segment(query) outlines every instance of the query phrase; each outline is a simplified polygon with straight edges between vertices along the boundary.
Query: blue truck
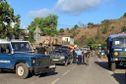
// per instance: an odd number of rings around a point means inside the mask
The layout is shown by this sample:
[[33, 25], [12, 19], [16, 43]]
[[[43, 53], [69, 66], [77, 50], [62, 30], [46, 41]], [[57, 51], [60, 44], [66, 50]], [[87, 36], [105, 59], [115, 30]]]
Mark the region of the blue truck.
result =
[[109, 67], [113, 72], [115, 70], [117, 65], [122, 66], [126, 65], [126, 34], [122, 33], [124, 34], [116, 34], [110, 35], [107, 39], [107, 48], [108, 52], [107, 50], [108, 54], [107, 52], [108, 61], [108, 65]]
[[13, 41], [1, 40], [0, 41], [0, 71], [4, 70], [5, 69], [14, 70], [16, 73], [18, 77], [23, 78], [23, 79], [28, 77], [31, 73], [34, 74], [38, 74], [51, 72], [55, 72], [56, 65], [55, 67], [55, 65], [52, 61], [50, 57], [51, 56], [47, 56], [42, 54], [33, 53], [32, 48], [29, 42], [27, 41], [11, 40]]

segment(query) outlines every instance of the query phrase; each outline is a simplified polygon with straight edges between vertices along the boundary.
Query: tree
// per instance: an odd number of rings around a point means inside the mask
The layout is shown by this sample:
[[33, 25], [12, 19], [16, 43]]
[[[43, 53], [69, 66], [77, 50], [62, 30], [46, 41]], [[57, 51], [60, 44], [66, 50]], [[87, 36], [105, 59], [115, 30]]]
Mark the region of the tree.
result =
[[57, 34], [57, 23], [58, 17], [55, 15], [49, 15], [49, 16], [42, 18], [35, 18], [28, 27], [28, 31], [29, 29], [30, 34], [33, 34], [28, 36], [32, 36], [29, 38], [33, 37], [35, 29], [37, 28], [41, 28], [39, 29], [41, 30], [43, 35], [54, 36]]
[[101, 30], [103, 34], [106, 34], [109, 30], [110, 23], [109, 20], [106, 20], [102, 21], [101, 27], [102, 25], [102, 30]]
[[64, 29], [62, 28], [58, 31], [61, 33], [65, 32], [64, 31]]
[[19, 34], [18, 32], [17, 34], [17, 30], [18, 30], [20, 26], [20, 22], [19, 17], [20, 19], [19, 15], [15, 16], [14, 13], [13, 7], [12, 9], [10, 6], [6, 1], [7, 0], [0, 0], [0, 30], [1, 34], [0, 32], [0, 38], [4, 38], [9, 37], [7, 38], [12, 38], [12, 36], [15, 36]]
[[124, 13], [123, 17], [126, 17], [126, 13]]
[[75, 24], [73, 28], [74, 30], [80, 27], [76, 24], [76, 26]]
[[53, 36], [57, 34], [57, 21], [58, 17], [55, 15], [50, 15], [46, 17], [45, 16], [44, 20], [41, 21], [40, 28], [43, 32], [45, 34], [51, 36]]
[[126, 32], [126, 26], [124, 26], [121, 28], [121, 32]]
[[94, 23], [90, 22], [86, 25], [88, 25], [88, 28], [90, 28], [94, 26]]

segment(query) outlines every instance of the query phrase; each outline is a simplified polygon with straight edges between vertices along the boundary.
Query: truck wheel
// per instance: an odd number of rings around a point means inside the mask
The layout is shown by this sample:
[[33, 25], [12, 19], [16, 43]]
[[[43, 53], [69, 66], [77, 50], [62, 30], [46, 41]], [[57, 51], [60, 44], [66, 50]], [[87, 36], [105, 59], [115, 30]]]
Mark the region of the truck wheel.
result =
[[24, 79], [28, 77], [29, 73], [29, 71], [27, 67], [24, 63], [20, 63], [16, 65], [16, 74], [22, 79]]
[[110, 71], [115, 71], [116, 67], [116, 63], [112, 62], [111, 65], [110, 69], [112, 70]]

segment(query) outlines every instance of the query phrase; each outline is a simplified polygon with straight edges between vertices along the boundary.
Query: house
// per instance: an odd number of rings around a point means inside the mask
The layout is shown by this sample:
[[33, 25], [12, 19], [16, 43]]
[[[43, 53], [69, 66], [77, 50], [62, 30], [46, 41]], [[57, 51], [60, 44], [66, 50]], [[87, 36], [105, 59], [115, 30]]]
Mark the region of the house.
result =
[[74, 39], [70, 36], [63, 36], [62, 39], [62, 44], [67, 44], [65, 45], [70, 44], [74, 44]]

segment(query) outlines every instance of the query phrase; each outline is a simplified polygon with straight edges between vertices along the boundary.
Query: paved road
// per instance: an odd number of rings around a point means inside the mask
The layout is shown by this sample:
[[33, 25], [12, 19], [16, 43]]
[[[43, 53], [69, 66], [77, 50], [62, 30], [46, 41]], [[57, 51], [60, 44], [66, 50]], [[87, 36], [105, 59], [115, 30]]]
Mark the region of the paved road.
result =
[[45, 75], [38, 76], [34, 76], [27, 79], [21, 79], [17, 78], [15, 74], [13, 73], [0, 73], [0, 84], [126, 84], [125, 77], [124, 73], [126, 72], [123, 70], [116, 70], [114, 73], [110, 71], [105, 67], [107, 67], [106, 63], [99, 60], [95, 57], [92, 57], [90, 61], [90, 65], [89, 66], [83, 65], [79, 65], [73, 64], [66, 67], [62, 66], [57, 66], [56, 72], [57, 72], [56, 74], [52, 74], [51, 76], [51, 74], [44, 76]]

